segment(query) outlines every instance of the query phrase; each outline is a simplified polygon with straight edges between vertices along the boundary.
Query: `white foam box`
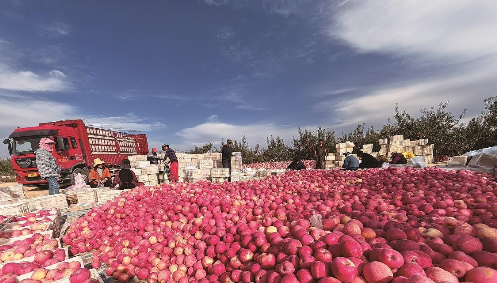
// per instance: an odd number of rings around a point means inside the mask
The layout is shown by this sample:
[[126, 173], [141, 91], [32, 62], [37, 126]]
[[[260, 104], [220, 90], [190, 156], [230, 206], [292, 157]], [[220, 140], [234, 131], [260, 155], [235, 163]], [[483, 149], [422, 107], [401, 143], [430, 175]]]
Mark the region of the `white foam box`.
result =
[[212, 183], [221, 183], [226, 181], [228, 179], [226, 178], [221, 178], [213, 177], [211, 180]]
[[141, 176], [137, 176], [138, 183], [139, 182], [143, 182], [141, 183], [145, 182], [148, 182], [149, 178], [148, 180], [148, 175], [139, 175]]
[[124, 192], [123, 190], [108, 190], [104, 191], [97, 191], [97, 199], [98, 203], [103, 203], [114, 199]]
[[159, 173], [159, 169], [157, 165], [153, 164], [148, 167], [144, 168], [142, 168], [142, 174], [152, 175], [153, 174], [157, 174]]
[[38, 210], [55, 208], [62, 209], [67, 209], [68, 207], [67, 198], [66, 200], [66, 195], [62, 194], [58, 194], [54, 195], [42, 196], [35, 198], [26, 200], [28, 201], [28, 206], [30, 211]]
[[[81, 267], [84, 267], [84, 264], [82, 258], [78, 256], [72, 258], [64, 260], [64, 261], [56, 263], [52, 265], [45, 267], [44, 268], [48, 270], [54, 270], [60, 263], [65, 262], [69, 263], [74, 262], [79, 262], [81, 265]], [[25, 279], [30, 279], [34, 272], [30, 272], [23, 275], [18, 276], [16, 280], [21, 281]], [[69, 277], [70, 276], [66, 277], [68, 279]], [[62, 280], [66, 278], [61, 279]]]
[[327, 155], [326, 157], [326, 161], [334, 161], [336, 159], [334, 155]]
[[135, 161], [135, 162], [142, 161], [147, 161], [147, 155], [130, 155], [132, 156], [128, 156], [128, 160], [130, 160], [130, 162]]
[[148, 161], [137, 161], [135, 167], [135, 168], [140, 169], [145, 168], [150, 166], [150, 162]]
[[380, 145], [384, 145], [388, 144], [388, 139], [379, 139], [378, 141]]
[[134, 168], [129, 169], [134, 172], [136, 176], [142, 175], [142, 169]]
[[158, 177], [157, 174], [153, 174], [155, 175], [147, 175], [148, 179], [149, 182], [153, 181], [157, 182], [158, 181]]
[[0, 184], [0, 191], [5, 193], [9, 196], [14, 199], [25, 199], [25, 196], [23, 186], [22, 184], [10, 185], [4, 185]]
[[220, 168], [224, 167], [222, 165], [222, 160], [218, 159], [220, 160], [214, 160], [214, 162], [213, 167], [216, 168]]
[[229, 177], [229, 168], [214, 168], [212, 169], [211, 170], [211, 177], [214, 178], [225, 178]]
[[198, 161], [198, 167], [201, 169], [209, 169], [214, 168], [214, 161], [210, 159], [203, 159]]
[[94, 203], [97, 202], [97, 198], [96, 189], [91, 188], [91, 189], [78, 190], [76, 193], [77, 198], [78, 200], [78, 204], [90, 203]]
[[392, 142], [404, 140], [403, 135], [395, 135], [390, 138], [390, 139]]
[[353, 142], [347, 141], [345, 143], [346, 147], [351, 148], [353, 148], [355, 145]]
[[7, 216], [21, 215], [24, 213], [29, 211], [28, 201], [19, 201], [19, 202], [8, 204], [0, 205], [0, 215]]
[[362, 150], [368, 150], [372, 151], [373, 149], [373, 144], [364, 144], [362, 148], [364, 149]]
[[344, 147], [346, 147], [346, 143], [337, 143], [336, 145], [336, 149], [346, 148]]

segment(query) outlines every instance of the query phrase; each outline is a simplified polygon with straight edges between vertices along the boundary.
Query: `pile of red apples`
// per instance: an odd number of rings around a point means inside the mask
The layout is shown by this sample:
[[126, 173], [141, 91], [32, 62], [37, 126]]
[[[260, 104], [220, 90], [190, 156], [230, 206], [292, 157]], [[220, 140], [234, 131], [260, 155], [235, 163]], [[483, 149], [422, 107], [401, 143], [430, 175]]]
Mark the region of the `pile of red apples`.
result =
[[[269, 170], [274, 169], [285, 169], [290, 165], [291, 161], [279, 161], [277, 162], [261, 162], [257, 163], [245, 164], [243, 166], [244, 168], [261, 169], [265, 169]], [[315, 168], [316, 164], [316, 160], [302, 160], [307, 169], [311, 169]]]
[[163, 185], [162, 187], [141, 187], [125, 193], [74, 222], [62, 240], [75, 253], [93, 252], [93, 268], [106, 267], [106, 274], [124, 283], [135, 277], [148, 282], [194, 282], [331, 283], [335, 282], [372, 283], [455, 283], [460, 282], [497, 283], [497, 184], [486, 175], [463, 170], [447, 171], [436, 169], [389, 168], [353, 171], [325, 170], [290, 171], [283, 175], [269, 177], [260, 181]]

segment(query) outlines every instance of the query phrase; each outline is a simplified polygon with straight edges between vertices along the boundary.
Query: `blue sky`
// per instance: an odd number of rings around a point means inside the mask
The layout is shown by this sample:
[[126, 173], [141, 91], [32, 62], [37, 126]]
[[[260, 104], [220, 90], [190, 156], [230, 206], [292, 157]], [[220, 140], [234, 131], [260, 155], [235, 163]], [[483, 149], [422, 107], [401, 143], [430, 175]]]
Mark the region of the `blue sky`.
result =
[[[288, 144], [299, 127], [314, 129], [320, 126], [340, 131], [351, 131], [360, 122], [380, 128], [393, 113], [395, 104], [415, 115], [420, 108], [434, 106], [443, 101], [449, 101], [451, 110], [458, 113], [467, 107], [467, 119], [482, 111], [484, 99], [497, 94], [497, 16], [497, 1], [446, 0], [421, 2], [412, 0], [345, 1], [315, 0], [206, 0], [116, 1], [0, 0], [0, 135], [5, 138], [16, 126], [30, 126], [47, 121], [75, 118], [117, 129], [139, 130], [148, 134], [151, 147], [167, 142], [180, 151], [207, 142], [219, 143], [222, 138], [240, 139], [245, 134], [252, 146], [259, 142], [264, 146], [267, 135], [282, 136]], [[6, 150], [1, 148], [0, 156], [6, 156]]]

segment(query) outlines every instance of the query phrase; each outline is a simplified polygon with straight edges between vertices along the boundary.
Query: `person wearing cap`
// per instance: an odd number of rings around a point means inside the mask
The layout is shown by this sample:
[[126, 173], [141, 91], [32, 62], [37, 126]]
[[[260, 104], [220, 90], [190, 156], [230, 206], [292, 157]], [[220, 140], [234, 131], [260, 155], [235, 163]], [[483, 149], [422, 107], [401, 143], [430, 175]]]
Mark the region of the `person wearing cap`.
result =
[[49, 195], [58, 194], [60, 188], [57, 179], [59, 175], [60, 170], [52, 153], [54, 141], [49, 138], [41, 138], [39, 144], [39, 148], [35, 151], [37, 168], [41, 178], [47, 180], [49, 188]]
[[323, 143], [323, 139], [319, 139], [318, 145], [316, 147], [314, 153], [315, 153], [316, 163], [316, 169], [324, 169], [323, 164], [324, 161], [327, 154], [327, 151]]
[[177, 158], [174, 150], [170, 148], [168, 144], [164, 144], [162, 147], [162, 151], [163, 150], [165, 154], [164, 158], [169, 160], [170, 171], [170, 175], [169, 177], [172, 183], [173, 182], [177, 182], [179, 177], [178, 170], [178, 160]]
[[117, 172], [112, 183], [110, 187], [113, 188], [117, 188], [121, 190], [128, 189], [132, 189], [141, 185], [143, 185], [142, 183], [138, 182], [137, 178], [135, 174], [131, 169], [130, 162], [128, 159], [123, 159], [120, 165], [121, 169]]
[[157, 154], [157, 148], [152, 148], [152, 150], [147, 156], [147, 161], [148, 161], [152, 164], [158, 164], [159, 162], [159, 158]]
[[94, 167], [91, 171], [89, 175], [89, 180], [90, 186], [91, 188], [102, 187], [110, 187], [112, 183], [111, 176], [110, 172], [108, 168], [103, 166], [105, 164], [101, 159], [97, 158], [96, 158], [93, 165]]
[[348, 170], [357, 170], [359, 167], [359, 160], [353, 155], [352, 155], [348, 152], [347, 152], [344, 154], [346, 157], [342, 166], [343, 169]]

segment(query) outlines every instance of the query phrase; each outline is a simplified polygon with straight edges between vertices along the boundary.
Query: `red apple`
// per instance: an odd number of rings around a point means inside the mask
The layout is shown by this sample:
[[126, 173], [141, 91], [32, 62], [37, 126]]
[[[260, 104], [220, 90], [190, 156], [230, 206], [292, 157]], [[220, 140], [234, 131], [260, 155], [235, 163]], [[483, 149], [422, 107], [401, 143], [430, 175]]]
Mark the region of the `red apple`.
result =
[[81, 283], [90, 278], [91, 276], [89, 269], [81, 268], [72, 273], [69, 278], [70, 283]]
[[358, 270], [356, 265], [350, 260], [346, 258], [342, 257], [337, 257], [332, 260], [331, 265], [331, 269], [333, 273], [334, 276], [339, 280], [343, 282], [351, 282], [355, 280], [355, 279], [358, 275]]
[[377, 261], [372, 261], [374, 262], [367, 263], [363, 268], [363, 272], [364, 276], [368, 283], [386, 283], [393, 279], [393, 272], [388, 266], [381, 262]]

